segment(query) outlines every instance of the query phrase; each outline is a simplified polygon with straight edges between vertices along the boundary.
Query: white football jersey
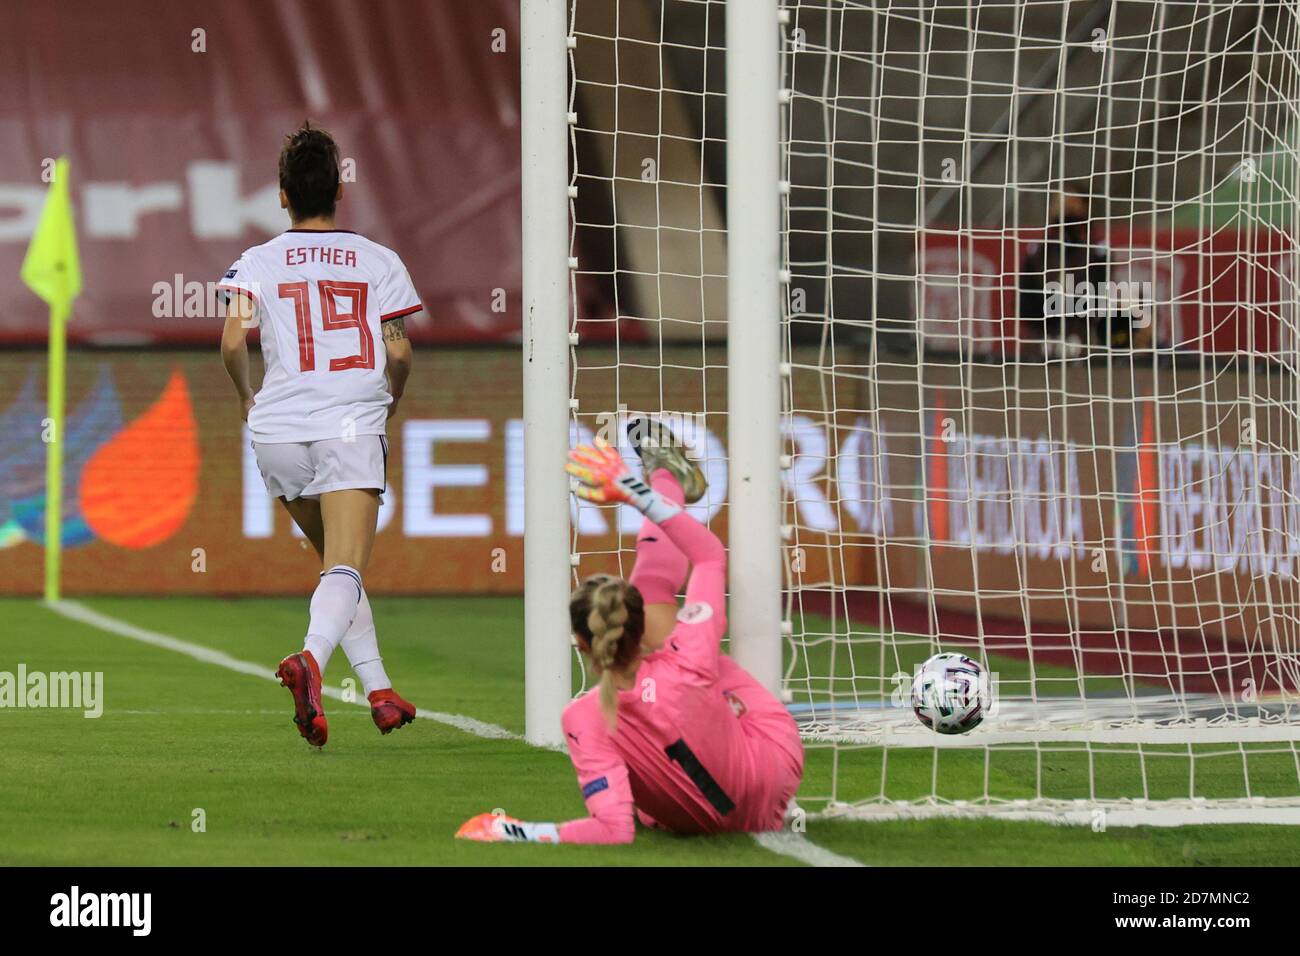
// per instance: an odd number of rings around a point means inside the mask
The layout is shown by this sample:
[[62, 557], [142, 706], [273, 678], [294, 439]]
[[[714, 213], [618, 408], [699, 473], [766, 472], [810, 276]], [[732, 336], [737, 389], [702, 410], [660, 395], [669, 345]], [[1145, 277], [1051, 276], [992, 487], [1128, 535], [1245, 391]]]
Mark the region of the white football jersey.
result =
[[252, 300], [266, 371], [247, 421], [254, 440], [263, 443], [300, 442], [384, 434], [390, 396], [385, 375], [386, 356], [381, 323], [416, 313], [422, 307], [405, 266], [393, 251], [351, 231], [290, 230], [244, 252], [218, 284], [228, 294], [242, 294]]

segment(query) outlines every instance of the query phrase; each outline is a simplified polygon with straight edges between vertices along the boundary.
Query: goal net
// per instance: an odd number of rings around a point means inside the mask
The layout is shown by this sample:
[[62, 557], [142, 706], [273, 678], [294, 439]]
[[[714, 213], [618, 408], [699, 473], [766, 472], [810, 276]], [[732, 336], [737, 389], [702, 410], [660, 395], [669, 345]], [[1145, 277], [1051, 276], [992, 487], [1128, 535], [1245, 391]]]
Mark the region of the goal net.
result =
[[[1099, 822], [1300, 821], [1299, 647], [1300, 501], [1296, 254], [1300, 38], [1295, 2], [871, 2], [787, 0], [780, 9], [780, 131], [782, 392], [781, 539], [785, 569], [784, 614], [770, 629], [784, 645], [782, 691], [803, 731], [809, 758], [800, 804], [815, 812], [872, 816], [996, 814]], [[752, 371], [727, 367], [727, 251], [727, 173], [724, 3], [705, 0], [570, 0], [570, 439], [577, 440], [641, 411], [669, 415], [704, 462], [712, 490], [696, 511], [722, 533], [745, 519], [728, 504], [729, 431], [747, 411], [728, 399], [727, 379]], [[973, 656], [990, 676], [991, 712], [970, 734], [940, 737], [915, 720], [907, 694], [917, 665], [940, 650]], [[630, 571], [637, 523], [630, 511], [574, 509], [569, 542], [575, 580], [599, 570]], [[746, 581], [732, 579], [731, 603], [746, 600]]]

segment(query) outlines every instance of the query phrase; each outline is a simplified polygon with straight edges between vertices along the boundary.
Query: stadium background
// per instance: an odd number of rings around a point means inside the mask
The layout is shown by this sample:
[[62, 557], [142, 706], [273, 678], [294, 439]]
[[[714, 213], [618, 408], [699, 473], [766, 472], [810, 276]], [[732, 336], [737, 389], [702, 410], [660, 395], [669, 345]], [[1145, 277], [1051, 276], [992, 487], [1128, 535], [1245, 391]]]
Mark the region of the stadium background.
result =
[[[0, 268], [10, 279], [0, 286], [0, 419], [0, 565], [7, 593], [38, 594], [43, 498], [46, 310], [17, 277], [43, 199], [45, 159], [68, 154], [85, 285], [69, 325], [68, 458], [65, 476], [65, 584], [68, 594], [127, 592], [285, 593], [310, 585], [310, 559], [288, 543], [288, 523], [262, 500], [248, 506], [240, 425], [215, 349], [221, 321], [211, 286], [242, 251], [288, 225], [278, 204], [275, 162], [283, 135], [307, 118], [333, 132], [342, 146], [347, 194], [340, 223], [400, 251], [427, 309], [406, 323], [420, 350], [411, 391], [411, 416], [488, 419], [496, 443], [507, 418], [519, 414], [517, 351], [520, 283], [517, 4], [503, 0], [456, 6], [436, 2], [156, 4], [130, 1], [112, 7], [77, 1], [49, 6], [7, 5], [0, 13], [0, 85], [12, 92], [0, 110]], [[449, 547], [381, 548], [380, 590], [518, 590], [520, 577], [486, 576], [488, 548], [453, 536]], [[502, 480], [499, 455], [483, 488], [439, 492], [440, 511], [488, 511]], [[455, 444], [439, 447], [440, 468], [465, 457]], [[517, 558], [519, 537], [501, 541]]]
[[[232, 393], [216, 354], [222, 306], [212, 287], [240, 253], [288, 225], [277, 199], [276, 159], [284, 134], [307, 118], [331, 131], [341, 143], [346, 194], [339, 223], [396, 249], [408, 266], [426, 309], [406, 322], [418, 350], [410, 389], [392, 436], [391, 493], [371, 588], [375, 593], [518, 592], [522, 582], [522, 455], [519, 436], [520, 216], [518, 4], [507, 0], [455, 5], [435, 0], [266, 4], [250, 0], [219, 4], [124, 2], [107, 15], [99, 4], [74, 0], [58, 5], [0, 9], [0, 85], [13, 92], [0, 110], [0, 270], [10, 277], [0, 295], [0, 594], [39, 595], [43, 519], [46, 308], [17, 278], [45, 196], [47, 159], [69, 154], [84, 287], [69, 325], [68, 438], [64, 496], [64, 593], [206, 593], [222, 595], [300, 593], [311, 586], [313, 562], [250, 472]], [[615, 318], [615, 286], [583, 275], [576, 288], [590, 339], [603, 340], [646, 341], [649, 331], [633, 317]], [[589, 393], [591, 408], [635, 400], [658, 407], [658, 383], [605, 380]], [[719, 349], [709, 357], [714, 376], [684, 372], [674, 390], [719, 409], [725, 389]], [[613, 255], [610, 236], [583, 238], [593, 255]], [[408, 481], [423, 484], [424, 505], [404, 500]], [[418, 439], [420, 462], [406, 459]], [[702, 369], [698, 347], [688, 363]]]
[[[427, 308], [407, 327], [420, 348], [408, 395], [392, 433], [390, 491], [370, 585], [376, 593], [517, 593], [521, 587], [523, 474], [518, 363], [520, 297], [517, 4], [501, 0], [454, 7], [436, 2], [334, 3], [269, 5], [239, 1], [214, 5], [122, 3], [110, 18], [87, 16], [93, 3], [5, 8], [0, 77], [16, 95], [0, 111], [0, 270], [11, 277], [0, 296], [0, 593], [39, 594], [43, 509], [44, 306], [15, 279], [45, 191], [39, 174], [46, 158], [70, 153], [85, 286], [70, 327], [69, 422], [65, 486], [65, 585], [69, 593], [297, 594], [310, 586], [313, 556], [262, 492], [215, 349], [219, 321], [209, 285], [243, 249], [283, 228], [273, 167], [282, 134], [310, 115], [343, 143], [347, 196], [341, 222], [400, 251]], [[794, 416], [787, 437], [798, 464], [786, 477], [806, 535], [798, 572], [820, 581], [832, 563], [850, 584], [887, 583], [898, 608], [861, 607], [863, 617], [908, 613], [911, 594], [927, 588], [927, 560], [958, 593], [979, 579], [1013, 591], [995, 528], [1006, 525], [1008, 490], [989, 475], [948, 473], [965, 452], [943, 437], [945, 412], [970, 399], [944, 351], [976, 350], [985, 362], [1015, 356], [1015, 271], [1041, 230], [994, 234], [939, 229], [917, 234], [908, 253], [926, 265], [903, 305], [882, 300], [882, 312], [905, 315], [934, 358], [921, 391], [901, 370], [869, 421], [844, 415], [834, 426], [863, 434], [842, 448], [838, 475], [825, 465], [826, 425]], [[1300, 518], [1272, 503], [1240, 535], [1227, 515], [1220, 532], [1240, 548], [1200, 542], [1200, 551], [1240, 556], [1209, 575], [1159, 531], [1188, 507], [1159, 497], [1168, 450], [1153, 445], [1162, 419], [1185, 434], [1204, 397], [1246, 387], [1236, 366], [1181, 389], [1179, 404], [1155, 410], [1142, 372], [1106, 427], [1124, 452], [1077, 458], [1046, 413], [1006, 420], [996, 371], [976, 368], [992, 397], [957, 426], [964, 439], [1039, 444], [1038, 528], [1058, 540], [1071, 521], [1045, 500], [1070, 486], [1098, 503], [1078, 511], [1070, 548], [1030, 551], [1028, 615], [1040, 631], [1070, 619], [1108, 629], [1108, 601], [1092, 557], [1117, 504], [1125, 542], [1125, 598], [1134, 628], [1176, 629], [1201, 623], [1161, 616], [1157, 588], [1176, 585], [1184, 612], [1206, 600], [1225, 576], [1266, 572], [1294, 579], [1283, 539], [1300, 533]], [[627, 353], [589, 360], [580, 381], [582, 411], [671, 407], [702, 414], [714, 487], [703, 511], [725, 535], [725, 325], [707, 294], [699, 324], [640, 321], [684, 306], [667, 281], [646, 292], [637, 229], [600, 229], [616, 202], [634, 210], [638, 184], [622, 170], [635, 150], [607, 155], [579, 142], [591, 165], [620, 172], [611, 191], [591, 190], [575, 213], [584, 263], [577, 290], [584, 341], [617, 336], [621, 350], [658, 338], [643, 366]], [[1135, 255], [1121, 278], [1151, 281], [1178, 308], [1156, 320], [1162, 340], [1201, 353], [1282, 347], [1278, 309], [1239, 309], [1242, 298], [1283, 306], [1288, 239], [1261, 228], [1248, 243], [1225, 227], [1205, 236], [1185, 227], [1166, 232], [1114, 231], [1113, 249], [1165, 249], [1160, 257]], [[613, 568], [629, 557], [612, 527], [580, 525], [589, 562]], [[659, 193], [658, 202], [695, 206], [706, 235], [720, 208], [709, 188]], [[817, 374], [795, 374], [792, 408], [816, 407]], [[1251, 602], [1217, 625], [1229, 636], [1252, 632]], [[721, 158], [708, 150], [665, 160], [665, 166], [717, 168]], [[1020, 618], [1018, 599], [988, 596], [982, 614]], [[1273, 448], [1288, 441], [1281, 422], [1259, 422], [1255, 438]], [[935, 549], [926, 557], [918, 499], [927, 488]], [[586, 45], [578, 68], [593, 76], [607, 68], [598, 46]], [[870, 534], [891, 521], [890, 553], [878, 564]], [[1275, 489], [1292, 486], [1280, 463], [1260, 459]], [[620, 103], [620, 130], [641, 123], [635, 99]], [[625, 3], [624, 33], [636, 31], [646, 9]], [[938, 604], [959, 613], [974, 610], [969, 598], [938, 595]], [[800, 370], [817, 364], [795, 333], [793, 359]], [[585, 109], [598, 115], [611, 106], [585, 85]], [[1101, 377], [1078, 384], [1082, 394], [1114, 387]]]

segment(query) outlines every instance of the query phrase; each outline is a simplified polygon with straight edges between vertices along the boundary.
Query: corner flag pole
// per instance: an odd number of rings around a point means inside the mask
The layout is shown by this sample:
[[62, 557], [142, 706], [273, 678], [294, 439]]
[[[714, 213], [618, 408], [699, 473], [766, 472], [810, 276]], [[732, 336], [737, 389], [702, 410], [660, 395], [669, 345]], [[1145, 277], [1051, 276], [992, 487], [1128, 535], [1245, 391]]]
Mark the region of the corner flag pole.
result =
[[63, 441], [65, 402], [66, 323], [69, 309], [60, 302], [50, 306], [50, 325], [48, 353], [47, 396], [47, 425], [48, 429], [45, 516], [45, 558], [44, 597], [49, 603], [60, 599], [62, 534]]
[[60, 596], [62, 527], [62, 493], [65, 392], [66, 328], [74, 300], [81, 290], [82, 280], [69, 192], [69, 163], [65, 156], [57, 160], [41, 216], [21, 268], [21, 276], [25, 284], [50, 306], [47, 389], [47, 420], [43, 424], [42, 435], [47, 447], [45, 527], [45, 567], [44, 596], [46, 601], [57, 601]]

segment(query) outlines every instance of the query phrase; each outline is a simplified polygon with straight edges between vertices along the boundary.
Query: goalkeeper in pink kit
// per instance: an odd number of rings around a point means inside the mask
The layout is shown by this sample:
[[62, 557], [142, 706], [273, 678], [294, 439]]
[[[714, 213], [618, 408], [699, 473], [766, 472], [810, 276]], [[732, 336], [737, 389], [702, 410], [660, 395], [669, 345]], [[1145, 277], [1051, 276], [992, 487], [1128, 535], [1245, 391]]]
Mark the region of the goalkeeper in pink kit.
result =
[[[490, 842], [630, 843], [635, 836], [634, 813], [644, 824], [683, 834], [779, 830], [802, 777], [803, 752], [797, 728], [784, 705], [719, 648], [725, 629], [726, 554], [719, 538], [683, 510], [683, 503], [700, 499], [706, 487], [702, 473], [681, 451], [671, 433], [656, 421], [645, 419], [630, 421], [628, 430], [651, 484], [630, 473], [618, 451], [601, 442], [573, 450], [567, 470], [577, 479], [575, 494], [598, 503], [628, 502], [647, 517], [638, 536], [636, 565], [630, 581], [605, 574], [588, 578], [569, 600], [574, 637], [600, 679], [597, 687], [567, 705], [562, 725], [589, 816], [561, 824], [523, 822], [503, 815], [481, 814], [462, 825], [457, 837]], [[686, 581], [686, 604], [678, 610], [675, 596]]]

